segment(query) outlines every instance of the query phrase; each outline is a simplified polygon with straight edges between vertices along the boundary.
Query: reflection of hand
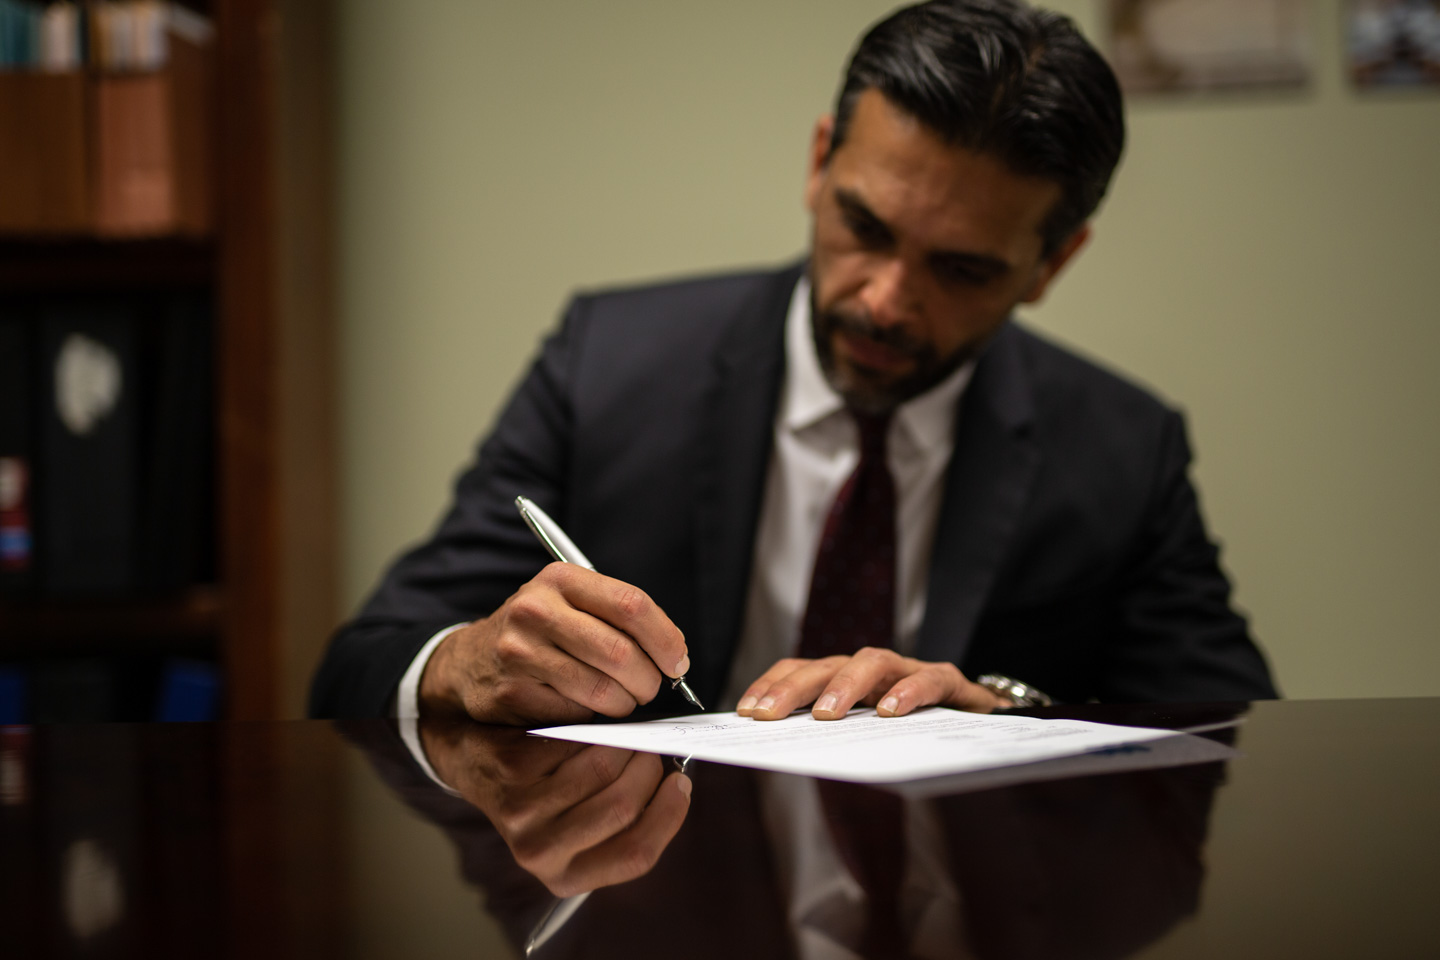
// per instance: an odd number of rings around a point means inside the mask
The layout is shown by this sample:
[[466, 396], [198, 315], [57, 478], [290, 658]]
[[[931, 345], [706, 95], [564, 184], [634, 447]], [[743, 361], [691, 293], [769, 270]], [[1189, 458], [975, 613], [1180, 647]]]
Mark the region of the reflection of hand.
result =
[[1012, 705], [989, 690], [969, 681], [953, 664], [928, 662], [902, 656], [893, 650], [867, 647], [850, 656], [836, 656], [815, 660], [793, 658], [778, 661], [748, 688], [737, 709], [738, 714], [764, 720], [784, 718], [804, 704], [815, 702], [811, 712], [817, 720], [842, 719], [855, 704], [876, 705], [879, 716], [903, 716], [922, 706], [939, 705], [983, 713]]
[[435, 649], [422, 674], [419, 695], [423, 715], [459, 714], [487, 723], [581, 722], [595, 713], [621, 718], [655, 697], [662, 680], [660, 665], [672, 677], [683, 676], [690, 666], [682, 633], [659, 607], [639, 588], [572, 564], [552, 563], [512, 596], [494, 613], [453, 632]]
[[422, 745], [438, 776], [484, 813], [508, 845], [518, 864], [541, 880], [553, 894], [564, 897], [633, 879], [648, 872], [678, 831], [689, 809], [690, 779], [677, 772], [666, 777], [661, 760], [655, 755], [532, 737], [518, 730], [465, 723], [448, 724], [420, 723]]

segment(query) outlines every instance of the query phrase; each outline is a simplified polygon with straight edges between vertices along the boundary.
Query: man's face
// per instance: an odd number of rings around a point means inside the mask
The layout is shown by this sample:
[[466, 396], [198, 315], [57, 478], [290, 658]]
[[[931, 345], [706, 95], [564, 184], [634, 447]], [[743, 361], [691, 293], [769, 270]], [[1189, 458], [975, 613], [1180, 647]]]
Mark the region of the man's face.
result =
[[1013, 173], [1000, 160], [948, 144], [873, 89], [859, 97], [843, 145], [827, 156], [833, 124], [827, 116], [816, 125], [805, 198], [814, 219], [811, 265], [813, 331], [821, 364], [830, 383], [854, 408], [883, 413], [925, 391], [977, 353], [1006, 320], [1016, 303], [1038, 301], [1053, 277], [1089, 236], [1084, 228], [1048, 258], [1043, 256], [1042, 226], [1062, 194], [1057, 182]]

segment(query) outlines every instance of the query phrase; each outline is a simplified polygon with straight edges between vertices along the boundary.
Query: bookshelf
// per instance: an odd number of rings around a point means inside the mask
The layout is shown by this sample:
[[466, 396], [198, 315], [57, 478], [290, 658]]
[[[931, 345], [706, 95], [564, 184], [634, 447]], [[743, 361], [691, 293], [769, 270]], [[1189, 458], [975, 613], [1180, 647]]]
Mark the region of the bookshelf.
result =
[[[190, 226], [118, 237], [90, 219], [58, 230], [0, 230], [0, 301], [40, 302], [79, 294], [93, 300], [192, 293], [209, 303], [212, 385], [209, 395], [208, 553], [205, 576], [171, 588], [97, 597], [55, 597], [29, 587], [0, 594], [0, 662], [52, 663], [74, 657], [149, 658], [177, 656], [211, 661], [220, 668], [222, 716], [230, 720], [259, 720], [301, 716], [307, 677], [336, 618], [332, 297], [330, 279], [330, 5], [299, 0], [213, 0], [185, 4], [214, 23], [206, 79], [196, 98], [210, 118], [213, 153], [207, 173], [208, 228]], [[0, 95], [0, 109], [14, 105], [14, 91]]]

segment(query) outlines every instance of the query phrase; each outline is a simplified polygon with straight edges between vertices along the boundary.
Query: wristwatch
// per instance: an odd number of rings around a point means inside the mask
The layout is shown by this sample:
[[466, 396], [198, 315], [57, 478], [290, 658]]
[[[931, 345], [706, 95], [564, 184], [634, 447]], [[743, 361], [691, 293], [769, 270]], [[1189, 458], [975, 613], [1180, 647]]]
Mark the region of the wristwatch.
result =
[[986, 674], [976, 680], [977, 684], [1010, 701], [1014, 707], [1051, 706], [1053, 702], [1050, 697], [1038, 689], [1018, 680], [998, 674]]

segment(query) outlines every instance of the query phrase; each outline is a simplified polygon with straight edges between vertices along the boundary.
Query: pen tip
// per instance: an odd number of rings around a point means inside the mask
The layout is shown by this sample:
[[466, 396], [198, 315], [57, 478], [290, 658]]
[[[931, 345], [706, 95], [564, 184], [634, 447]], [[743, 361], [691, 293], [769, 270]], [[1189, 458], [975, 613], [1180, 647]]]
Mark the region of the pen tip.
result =
[[685, 698], [699, 710], [704, 711], [704, 707], [684, 680], [680, 679], [677, 684]]

